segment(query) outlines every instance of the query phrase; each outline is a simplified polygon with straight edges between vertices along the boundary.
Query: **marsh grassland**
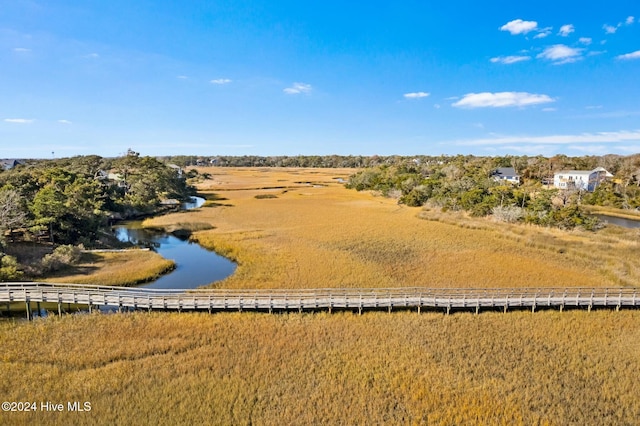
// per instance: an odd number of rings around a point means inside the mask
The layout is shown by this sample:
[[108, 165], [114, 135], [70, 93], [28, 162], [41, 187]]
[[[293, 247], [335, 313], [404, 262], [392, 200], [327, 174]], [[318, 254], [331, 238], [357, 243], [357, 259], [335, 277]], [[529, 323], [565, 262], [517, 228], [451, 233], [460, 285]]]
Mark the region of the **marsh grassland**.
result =
[[149, 313], [69, 316], [25, 323], [0, 323], [0, 340], [3, 346], [0, 392], [5, 400], [91, 401], [90, 413], [0, 413], [1, 424], [257, 424], [580, 424], [609, 425], [636, 424], [640, 411], [640, 385], [636, 373], [640, 367], [640, 311], [549, 312], [545, 311], [454, 315], [370, 312], [360, 316], [348, 313], [271, 315], [250, 313], [204, 314]]
[[[443, 213], [398, 205], [395, 200], [346, 189], [336, 178], [347, 179], [352, 169], [250, 169], [205, 168], [212, 178], [200, 184], [199, 189], [211, 198], [206, 207], [196, 211], [159, 217], [146, 221], [147, 226], [169, 226], [174, 222], [210, 223], [215, 229], [194, 232], [193, 237], [203, 245], [235, 260], [240, 264], [236, 273], [216, 286], [235, 288], [373, 287], [425, 286], [430, 287], [497, 287], [634, 286], [640, 277], [640, 231], [611, 228], [594, 233], [586, 231], [564, 231], [524, 225], [510, 225], [450, 212]], [[276, 198], [263, 198], [268, 193]]]
[[[150, 313], [73, 315], [25, 321], [0, 321], [1, 363], [0, 395], [7, 401], [90, 401], [93, 409], [87, 413], [0, 413], [0, 424], [284, 424], [541, 424], [636, 424], [640, 415], [640, 311], [572, 311], [446, 314], [401, 312], [273, 314], [239, 313], [204, 314]], [[611, 227], [596, 233], [507, 225], [461, 215], [399, 206], [394, 200], [345, 189], [337, 178], [347, 179], [352, 169], [201, 169], [213, 176], [198, 188], [209, 198], [205, 208], [146, 220], [146, 226], [191, 229], [191, 238], [239, 262], [236, 274], [213, 286], [238, 288], [371, 287], [418, 286], [441, 287], [636, 286], [640, 277], [638, 232]], [[132, 264], [110, 273], [121, 278], [136, 271]]]

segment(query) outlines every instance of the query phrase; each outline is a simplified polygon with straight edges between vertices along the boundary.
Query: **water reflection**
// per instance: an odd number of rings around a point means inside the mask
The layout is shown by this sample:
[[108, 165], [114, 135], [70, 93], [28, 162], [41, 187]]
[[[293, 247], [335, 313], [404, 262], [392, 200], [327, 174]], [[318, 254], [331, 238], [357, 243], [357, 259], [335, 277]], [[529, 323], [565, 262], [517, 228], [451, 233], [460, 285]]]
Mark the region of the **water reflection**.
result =
[[609, 224], [615, 225], [627, 228], [640, 228], [640, 220], [626, 219], [607, 215], [595, 214], [596, 217], [605, 222]]
[[[170, 273], [163, 276], [156, 280], [140, 287], [160, 289], [191, 289], [224, 279], [232, 274], [235, 270], [236, 264], [212, 251], [208, 251], [196, 243], [189, 241], [187, 233], [180, 233], [168, 234], [164, 232], [142, 228], [140, 221], [131, 221], [114, 226], [114, 234], [121, 242], [128, 242], [141, 247], [151, 248], [165, 258], [172, 260], [176, 263], [176, 269]], [[193, 202], [183, 204], [183, 209], [190, 209], [202, 206], [205, 201], [203, 198], [193, 197]]]

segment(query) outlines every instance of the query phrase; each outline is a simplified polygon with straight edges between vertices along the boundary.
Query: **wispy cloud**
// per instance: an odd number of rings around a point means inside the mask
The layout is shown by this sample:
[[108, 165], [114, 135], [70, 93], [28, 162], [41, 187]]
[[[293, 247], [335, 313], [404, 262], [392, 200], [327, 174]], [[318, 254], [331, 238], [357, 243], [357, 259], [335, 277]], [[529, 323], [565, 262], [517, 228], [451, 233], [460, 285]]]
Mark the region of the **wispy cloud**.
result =
[[13, 51], [17, 53], [26, 53], [31, 52], [31, 49], [20, 47], [15, 47], [17, 48], [13, 48]]
[[216, 79], [210, 80], [210, 83], [218, 85], [223, 85], [231, 83], [232, 81], [231, 79], [223, 78], [218, 78], [220, 79]]
[[615, 26], [607, 24], [604, 24], [602, 28], [605, 32], [605, 34], [612, 34], [616, 33], [618, 29], [624, 25], [628, 26], [634, 24], [635, 20], [635, 16], [628, 16], [625, 20], [624, 22], [618, 22]]
[[62, 119], [57, 121], [58, 123], [68, 125], [72, 124], [72, 122], [68, 120], [64, 119]]
[[616, 32], [620, 26], [620, 24], [613, 26], [607, 24], [603, 25], [603, 27], [605, 34], [612, 34], [616, 33]]
[[7, 118], [2, 121], [9, 123], [22, 124], [29, 124], [35, 121], [36, 120], [31, 119], [17, 118]]
[[517, 19], [511, 21], [500, 27], [500, 31], [507, 31], [514, 35], [522, 34], [526, 34], [537, 29], [538, 22], [534, 21], [525, 21], [521, 19]]
[[175, 78], [183, 80], [186, 80], [190, 77], [183, 75], [179, 75]]
[[640, 50], [633, 52], [617, 56], [616, 55], [616, 59], [623, 60], [627, 60], [640, 59]]
[[537, 29], [538, 32], [539, 33], [534, 36], [534, 39], [539, 39], [544, 38], [548, 36], [552, 33], [553, 27], [544, 27], [546, 28]]
[[605, 144], [636, 141], [634, 142], [640, 142], [640, 130], [632, 131], [603, 132], [560, 135], [534, 136], [497, 136], [493, 137], [476, 139], [455, 141], [455, 144], [461, 146], [490, 146], [514, 144], [538, 144], [555, 145], [578, 144], [590, 144], [594, 143]]
[[560, 27], [558, 34], [563, 37], [567, 37], [568, 36], [576, 30], [572, 24], [568, 24]]
[[537, 55], [537, 59], [538, 58], [546, 59], [552, 61], [556, 64], [562, 64], [575, 62], [581, 59], [582, 51], [585, 49], [578, 48], [574, 48], [567, 46], [563, 44], [558, 44], [545, 48], [541, 53]]
[[554, 102], [552, 98], [547, 95], [541, 94], [533, 94], [525, 92], [499, 92], [495, 93], [487, 92], [481, 93], [471, 93], [464, 95], [462, 99], [452, 104], [452, 106], [460, 108], [505, 107], [521, 107], [547, 103]]
[[509, 64], [513, 64], [519, 62], [530, 60], [531, 58], [530, 56], [526, 56], [523, 55], [519, 56], [504, 56], [491, 58], [490, 61], [493, 63]]
[[427, 97], [431, 94], [427, 92], [412, 92], [410, 93], [405, 93], [403, 96], [408, 99], [418, 99]]
[[85, 55], [84, 58], [89, 59], [96, 59], [100, 57], [101, 56], [97, 53], [92, 53]]
[[546, 112], [552, 112], [557, 111], [557, 108], [551, 107], [544, 107], [546, 108], [542, 108], [541, 111]]
[[579, 43], [586, 45], [590, 45], [592, 42], [592, 38], [586, 37], [580, 37], [578, 41], [579, 41]]
[[309, 84], [296, 82], [290, 87], [283, 89], [283, 92], [287, 94], [307, 94], [311, 92], [313, 87]]

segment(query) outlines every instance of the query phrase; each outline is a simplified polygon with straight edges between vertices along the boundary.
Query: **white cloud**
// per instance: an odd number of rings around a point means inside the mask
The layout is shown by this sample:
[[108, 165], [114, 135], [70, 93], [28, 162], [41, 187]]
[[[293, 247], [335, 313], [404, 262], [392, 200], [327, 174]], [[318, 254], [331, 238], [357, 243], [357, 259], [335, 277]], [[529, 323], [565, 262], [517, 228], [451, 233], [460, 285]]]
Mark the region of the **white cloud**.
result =
[[530, 60], [532, 58], [529, 56], [507, 56], [503, 57], [495, 57], [490, 59], [491, 63], [511, 64], [519, 62], [524, 61]]
[[546, 112], [552, 112], [557, 111], [557, 108], [549, 107], [544, 107], [546, 108], [542, 108], [541, 111]]
[[586, 45], [590, 45], [592, 42], [592, 38], [586, 37], [580, 37], [578, 41], [579, 41], [579, 43]]
[[436, 109], [440, 109], [441, 108], [440, 104], [434, 104], [434, 108]]
[[179, 79], [184, 80], [188, 79], [188, 76], [182, 75], [180, 75], [175, 78]]
[[532, 105], [554, 102], [555, 100], [544, 94], [533, 94], [525, 92], [498, 92], [496, 93], [484, 92], [482, 93], [471, 93], [467, 94], [460, 100], [452, 104], [452, 106], [460, 108], [500, 107], [522, 107]]
[[15, 47], [17, 48], [13, 48], [13, 51], [17, 53], [26, 53], [31, 52], [31, 49], [20, 47]]
[[412, 92], [410, 93], [405, 93], [403, 96], [408, 99], [416, 99], [428, 97], [431, 94], [427, 92]]
[[573, 25], [572, 24], [562, 25], [561, 27], [558, 34], [563, 37], [567, 37], [567, 36], [575, 31], [575, 29]]
[[309, 93], [312, 91], [312, 87], [310, 84], [302, 83], [298, 83], [296, 82], [290, 87], [283, 89], [284, 93], [289, 94], [294, 94]]
[[629, 25], [633, 24], [635, 20], [634, 16], [628, 16], [625, 21], [626, 26], [627, 25]]
[[502, 31], [509, 31], [512, 35], [523, 34], [533, 31], [537, 29], [537, 21], [524, 21], [520, 19], [515, 20], [511, 21], [499, 28]]
[[96, 53], [92, 53], [85, 55], [84, 58], [91, 59], [96, 59], [100, 57], [100, 55]]
[[216, 79], [210, 80], [210, 83], [220, 85], [228, 84], [232, 82], [232, 80], [231, 79], [221, 78], [220, 79]]
[[633, 52], [617, 56], [616, 59], [625, 60], [627, 60], [640, 59], [640, 50]]
[[58, 120], [58, 123], [62, 124], [66, 124], [67, 125], [72, 124], [72, 122], [68, 120], [64, 119], [60, 119], [62, 120]]
[[613, 26], [606, 24], [602, 26], [606, 34], [614, 34], [617, 30], [619, 28], [620, 24], [616, 25], [618, 26]]
[[542, 29], [537, 30], [540, 32], [534, 36], [534, 39], [537, 39], [544, 38], [551, 34], [553, 28], [551, 27], [546, 27]]
[[561, 64], [574, 62], [580, 59], [583, 49], [578, 48], [574, 48], [561, 44], [546, 47], [543, 52], [537, 55], [537, 58], [541, 58], [545, 59], [550, 60], [557, 64]]
[[28, 124], [34, 122], [34, 120], [33, 119], [15, 118], [7, 118], [2, 121], [9, 123], [22, 124]]
[[561, 135], [533, 136], [500, 136], [492, 138], [484, 138], [469, 140], [456, 141], [454, 144], [464, 146], [485, 146], [515, 144], [539, 144], [558, 145], [569, 144], [614, 143], [635, 141], [640, 143], [640, 129], [633, 131], [604, 132]]

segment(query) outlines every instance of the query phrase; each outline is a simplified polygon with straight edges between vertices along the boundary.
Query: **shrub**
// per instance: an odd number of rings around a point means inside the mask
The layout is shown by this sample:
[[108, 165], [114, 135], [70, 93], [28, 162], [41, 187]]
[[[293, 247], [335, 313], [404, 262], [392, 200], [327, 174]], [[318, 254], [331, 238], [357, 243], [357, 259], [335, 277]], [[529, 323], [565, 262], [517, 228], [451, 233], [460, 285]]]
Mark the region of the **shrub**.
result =
[[23, 276], [23, 272], [19, 270], [20, 265], [18, 263], [15, 257], [6, 255], [0, 251], [0, 281], [5, 281], [18, 280]]
[[62, 245], [55, 249], [52, 253], [44, 256], [41, 262], [41, 265], [44, 272], [50, 272], [57, 271], [71, 265], [78, 264], [82, 256], [82, 246]]
[[520, 219], [524, 217], [524, 209], [514, 206], [497, 206], [492, 209], [493, 216], [496, 221], [512, 223], [519, 221]]

